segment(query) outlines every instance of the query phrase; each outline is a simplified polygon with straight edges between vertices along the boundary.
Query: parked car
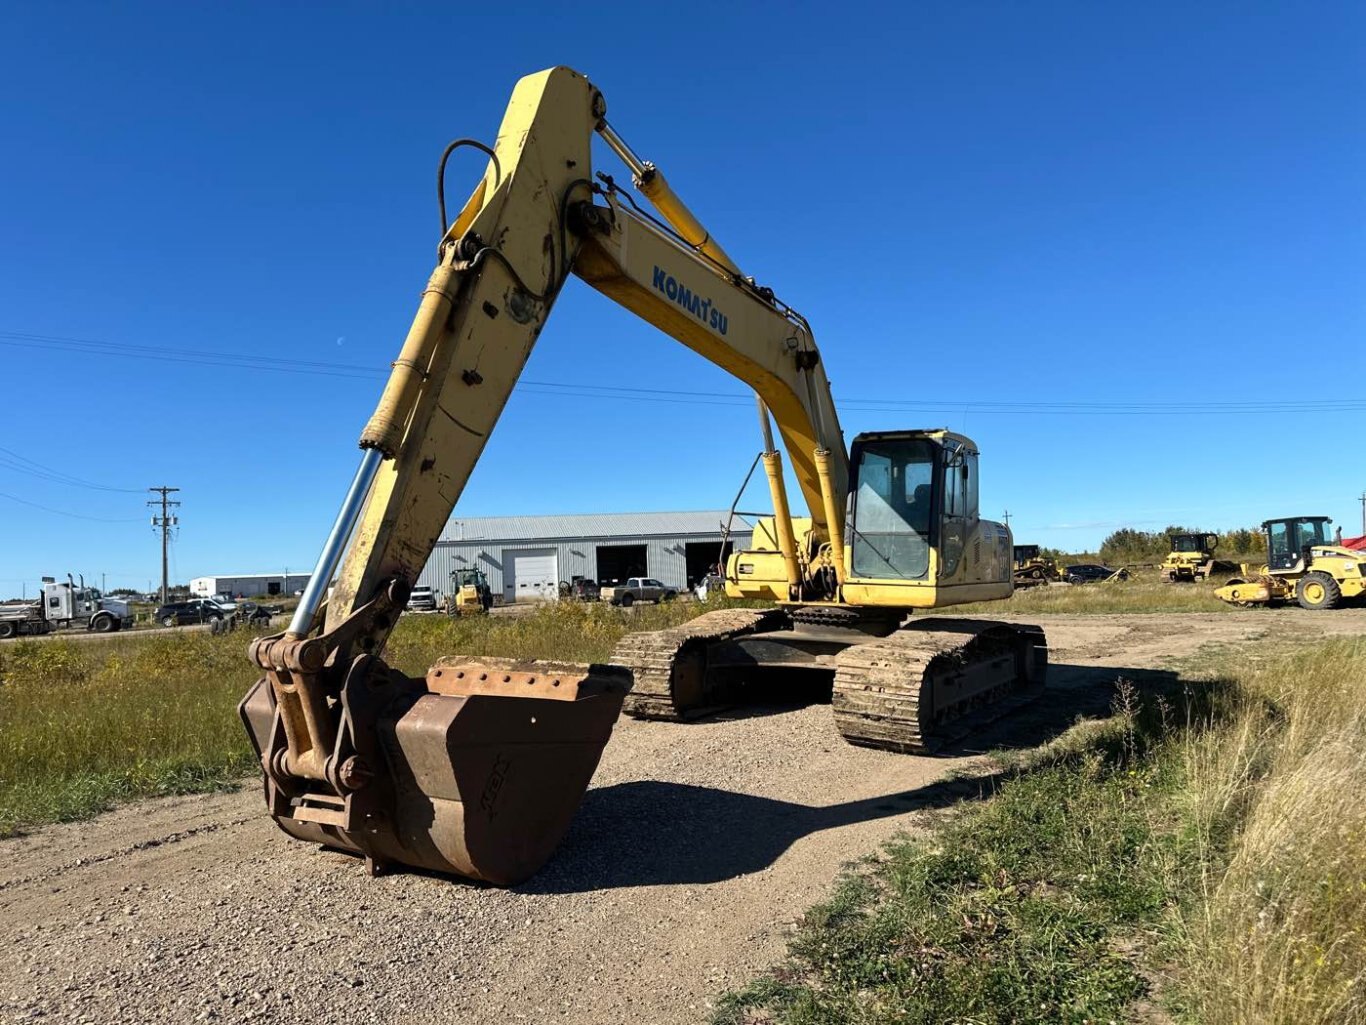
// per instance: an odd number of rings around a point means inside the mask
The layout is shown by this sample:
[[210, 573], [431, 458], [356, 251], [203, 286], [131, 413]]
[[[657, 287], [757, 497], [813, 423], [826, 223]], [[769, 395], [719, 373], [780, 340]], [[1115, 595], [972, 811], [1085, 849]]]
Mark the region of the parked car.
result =
[[197, 598], [184, 601], [172, 602], [159, 607], [154, 614], [155, 621], [166, 627], [214, 621], [223, 621], [233, 617], [235, 610], [229, 611], [211, 599]]
[[1064, 578], [1068, 584], [1078, 584], [1101, 581], [1116, 577], [1121, 580], [1128, 579], [1129, 575], [1128, 570], [1122, 568], [1118, 570], [1103, 565], [1089, 564], [1079, 564], [1066, 567]]
[[568, 597], [580, 601], [599, 601], [601, 596], [601, 589], [598, 583], [590, 578], [577, 578], [568, 585]]
[[629, 607], [637, 601], [653, 601], [659, 603], [677, 598], [677, 591], [652, 578], [627, 578], [624, 584], [601, 589], [600, 594], [601, 600], [624, 607]]
[[408, 611], [436, 611], [439, 605], [436, 593], [430, 586], [418, 586], [413, 588], [407, 603]]

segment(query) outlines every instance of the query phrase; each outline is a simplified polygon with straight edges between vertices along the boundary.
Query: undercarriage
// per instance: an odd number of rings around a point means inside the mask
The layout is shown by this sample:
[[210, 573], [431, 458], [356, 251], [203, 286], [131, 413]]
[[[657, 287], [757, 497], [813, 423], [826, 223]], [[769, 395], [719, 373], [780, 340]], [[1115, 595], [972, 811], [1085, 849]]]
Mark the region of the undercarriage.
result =
[[614, 650], [612, 663], [630, 670], [635, 682], [623, 708], [632, 718], [686, 720], [740, 704], [762, 683], [768, 692], [811, 687], [813, 680], [830, 695], [835, 726], [849, 743], [906, 753], [931, 753], [1040, 694], [1046, 673], [1048, 647], [1040, 627], [937, 616], [904, 622], [902, 612], [829, 606], [808, 606], [788, 609], [722, 611], [706, 614], [678, 628], [627, 635]]

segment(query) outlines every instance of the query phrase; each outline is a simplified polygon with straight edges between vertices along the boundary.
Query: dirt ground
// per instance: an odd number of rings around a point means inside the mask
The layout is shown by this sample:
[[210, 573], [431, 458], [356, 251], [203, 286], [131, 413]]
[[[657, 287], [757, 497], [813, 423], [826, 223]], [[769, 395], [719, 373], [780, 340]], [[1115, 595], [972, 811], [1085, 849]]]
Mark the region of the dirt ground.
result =
[[506, 891], [402, 871], [371, 880], [357, 859], [291, 841], [265, 817], [255, 786], [234, 794], [144, 801], [85, 823], [49, 827], [0, 843], [0, 1014], [17, 1021], [110, 1022], [260, 1021], [265, 1022], [693, 1022], [706, 1019], [712, 997], [778, 960], [797, 916], [827, 893], [841, 866], [899, 832], [923, 828], [929, 810], [980, 795], [985, 749], [1042, 743], [1080, 715], [1101, 714], [1119, 675], [1142, 682], [1205, 646], [1366, 631], [1366, 609], [1317, 614], [1290, 609], [1241, 613], [1036, 617], [1049, 634], [1052, 664], [1048, 697], [938, 759], [901, 756], [848, 747], [832, 730], [828, 705], [752, 708], [686, 726], [621, 720], [569, 837], [551, 864], [530, 883]]

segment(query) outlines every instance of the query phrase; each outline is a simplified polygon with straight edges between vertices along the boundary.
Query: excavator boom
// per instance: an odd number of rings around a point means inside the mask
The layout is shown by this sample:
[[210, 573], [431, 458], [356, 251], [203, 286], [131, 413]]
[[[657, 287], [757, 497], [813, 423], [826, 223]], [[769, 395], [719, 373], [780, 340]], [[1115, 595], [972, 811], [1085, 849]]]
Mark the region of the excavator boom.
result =
[[[604, 97], [583, 75], [559, 66], [518, 82], [492, 148], [461, 139], [488, 154], [487, 168], [452, 222], [443, 221], [437, 261], [382, 396], [360, 439], [361, 462], [287, 632], [255, 641], [250, 656], [264, 674], [239, 709], [260, 758], [269, 813], [292, 836], [362, 853], [373, 867], [394, 861], [506, 884], [534, 873], [564, 833], [632, 686], [632, 714], [658, 714], [678, 706], [671, 667], [658, 680], [625, 656], [604, 667], [462, 658], [442, 660], [419, 680], [394, 671], [381, 660], [387, 638], [488, 441], [566, 279], [575, 276], [744, 382], [756, 393], [774, 512], [771, 543], [731, 568], [728, 586], [794, 603], [824, 603], [832, 616], [851, 605], [882, 606], [878, 621], [894, 625], [898, 609], [1009, 595], [1009, 532], [977, 519], [972, 443], [943, 431], [860, 436], [853, 448], [870, 465], [859, 500], [826, 371], [806, 320], [745, 274], [672, 190], [659, 169], [639, 158], [607, 121]], [[998, 668], [965, 686], [959, 656], [946, 660], [959, 705], [1000, 685], [1023, 657], [1005, 628], [991, 633], [965, 630], [963, 645], [982, 647]], [[886, 722], [877, 699], [851, 704], [852, 740], [905, 750], [917, 749], [899, 718]], [[727, 613], [726, 626], [702, 622], [659, 665], [672, 666], [682, 651], [752, 633], [760, 623], [751, 614]], [[595, 133], [623, 161], [653, 214], [591, 165]], [[770, 421], [774, 422], [809, 515], [793, 519]], [[845, 522], [849, 508], [865, 510], [863, 524]], [[855, 671], [851, 689], [870, 689]]]

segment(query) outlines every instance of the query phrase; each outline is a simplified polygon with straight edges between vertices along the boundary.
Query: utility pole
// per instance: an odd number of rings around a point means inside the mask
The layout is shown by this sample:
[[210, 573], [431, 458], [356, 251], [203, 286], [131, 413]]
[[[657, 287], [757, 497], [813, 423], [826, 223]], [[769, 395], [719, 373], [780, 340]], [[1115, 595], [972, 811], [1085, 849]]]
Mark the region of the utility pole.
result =
[[161, 604], [168, 604], [168, 546], [171, 529], [178, 526], [178, 516], [170, 512], [171, 508], [179, 507], [181, 503], [177, 501], [169, 501], [168, 495], [179, 491], [179, 488], [161, 486], [148, 488], [149, 492], [159, 493], [160, 498], [147, 501], [148, 505], [154, 507], [160, 505], [160, 516], [153, 514], [151, 522], [153, 527], [160, 530], [162, 551]]
[[1363, 491], [1359, 499], [1362, 506], [1362, 527], [1363, 535], [1366, 535], [1366, 491]]

